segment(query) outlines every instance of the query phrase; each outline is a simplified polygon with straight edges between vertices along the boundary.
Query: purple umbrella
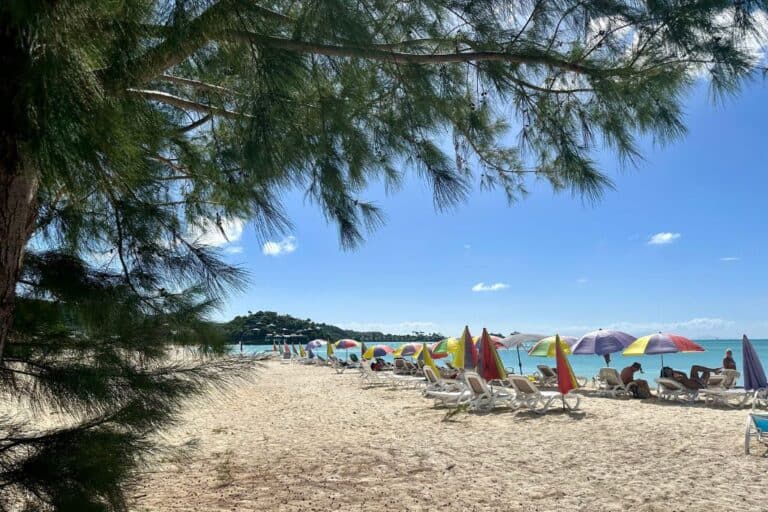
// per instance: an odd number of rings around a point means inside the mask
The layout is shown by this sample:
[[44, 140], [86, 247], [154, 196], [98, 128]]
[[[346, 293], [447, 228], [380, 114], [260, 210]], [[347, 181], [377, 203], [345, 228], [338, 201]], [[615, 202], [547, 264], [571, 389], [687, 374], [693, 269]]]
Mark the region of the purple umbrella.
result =
[[591, 355], [603, 355], [622, 351], [635, 341], [636, 337], [620, 331], [614, 330], [604, 330], [600, 329], [586, 334], [579, 339], [571, 348], [572, 354]]
[[749, 340], [746, 335], [743, 335], [742, 343], [744, 374], [744, 388], [748, 390], [754, 390], [768, 387], [768, 381], [758, 356], [752, 344]]

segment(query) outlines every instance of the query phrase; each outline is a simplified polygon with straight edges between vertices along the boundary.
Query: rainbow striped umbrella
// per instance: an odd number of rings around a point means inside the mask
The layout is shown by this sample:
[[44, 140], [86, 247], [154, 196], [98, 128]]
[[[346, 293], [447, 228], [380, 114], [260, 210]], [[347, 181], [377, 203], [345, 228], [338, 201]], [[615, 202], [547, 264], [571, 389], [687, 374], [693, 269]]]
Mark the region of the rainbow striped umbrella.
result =
[[567, 354], [571, 354], [571, 347], [577, 342], [578, 338], [571, 336], [567, 336], [559, 337], [559, 335], [542, 338], [534, 344], [528, 352], [528, 356], [543, 357], [555, 357], [556, 353], [556, 340], [559, 338], [565, 345], [564, 352]]
[[422, 345], [418, 343], [406, 343], [401, 345], [394, 351], [394, 355], [397, 357], [412, 355], [418, 354], [418, 352], [422, 349]]
[[447, 338], [431, 345], [430, 349], [433, 359], [440, 359], [453, 354], [457, 351], [460, 345], [460, 341], [455, 338]]
[[394, 352], [394, 349], [388, 345], [379, 344], [368, 348], [363, 355], [363, 358], [369, 360], [375, 357], [383, 357]]
[[307, 343], [306, 346], [307, 349], [314, 349], [327, 344], [328, 343], [326, 340], [320, 339], [316, 339]]
[[[489, 333], [489, 338], [494, 344], [497, 349], [502, 348], [506, 348], [506, 345], [504, 343], [502, 338], [497, 336], [491, 335]], [[473, 337], [473, 342], [474, 342], [476, 346], [479, 342], [482, 336], [477, 336]]]
[[691, 352], [703, 352], [705, 349], [691, 340], [681, 335], [666, 333], [658, 333], [641, 337], [636, 340], [627, 347], [621, 354], [625, 356], [656, 355], [661, 355], [662, 367], [663, 365], [663, 354], [668, 353]]
[[497, 350], [496, 345], [493, 341], [485, 328], [478, 342], [478, 362], [477, 366], [478, 374], [487, 381], [498, 380], [502, 380], [506, 379], [507, 374]]
[[359, 342], [356, 341], [352, 339], [341, 339], [335, 343], [335, 348], [338, 349], [347, 349], [354, 348], [358, 346], [359, 346]]

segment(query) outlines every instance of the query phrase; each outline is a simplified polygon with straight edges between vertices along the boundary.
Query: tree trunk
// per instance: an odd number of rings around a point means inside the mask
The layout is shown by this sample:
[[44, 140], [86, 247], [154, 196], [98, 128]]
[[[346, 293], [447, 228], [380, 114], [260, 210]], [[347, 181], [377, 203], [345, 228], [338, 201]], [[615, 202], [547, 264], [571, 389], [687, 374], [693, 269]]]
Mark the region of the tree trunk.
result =
[[25, 121], [26, 101], [21, 93], [32, 52], [25, 50], [24, 45], [27, 40], [25, 33], [17, 24], [18, 20], [11, 16], [7, 10], [0, 9], [0, 90], [0, 358], [1, 362], [10, 329], [16, 290], [26, 246], [33, 231], [37, 213], [36, 198], [38, 183], [37, 172], [26, 162], [20, 149], [27, 130]]
[[10, 329], [15, 297], [15, 292], [21, 269], [27, 243], [32, 234], [37, 211], [35, 201], [38, 183], [33, 173], [27, 172], [20, 172], [16, 169], [0, 168], [0, 361], [2, 357]]

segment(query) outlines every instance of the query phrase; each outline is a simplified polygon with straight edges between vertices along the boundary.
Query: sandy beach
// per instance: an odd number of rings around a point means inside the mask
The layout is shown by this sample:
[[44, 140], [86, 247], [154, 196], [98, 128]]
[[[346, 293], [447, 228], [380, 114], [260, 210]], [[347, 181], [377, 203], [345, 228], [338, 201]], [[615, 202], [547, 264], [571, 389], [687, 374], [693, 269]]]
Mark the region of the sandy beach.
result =
[[133, 511], [382, 510], [623, 510], [644, 511], [689, 510], [765, 510], [768, 497], [764, 482], [768, 459], [742, 453], [746, 411], [661, 403], [657, 401], [585, 397], [579, 415], [555, 411], [541, 417], [527, 412], [498, 409], [486, 414], [461, 413], [449, 418], [416, 390], [365, 388], [357, 372], [339, 374], [328, 368], [268, 362], [252, 380], [232, 389], [188, 402], [178, 425], [163, 434], [167, 443], [185, 447], [183, 456], [158, 455], [156, 462], [130, 490]]

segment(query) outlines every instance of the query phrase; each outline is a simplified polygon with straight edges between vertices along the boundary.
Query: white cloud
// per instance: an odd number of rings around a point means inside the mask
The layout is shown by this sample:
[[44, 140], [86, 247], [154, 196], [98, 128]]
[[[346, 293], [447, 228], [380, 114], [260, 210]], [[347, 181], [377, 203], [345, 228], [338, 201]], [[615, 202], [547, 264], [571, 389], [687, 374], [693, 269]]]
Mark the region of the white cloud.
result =
[[576, 279], [576, 283], [581, 284], [585, 284], [589, 282], [588, 278], [584, 277], [583, 277]]
[[663, 232], [652, 235], [648, 241], [648, 245], [664, 245], [672, 243], [681, 237], [681, 233]]
[[262, 251], [264, 255], [271, 256], [278, 256], [291, 253], [297, 249], [298, 245], [296, 238], [293, 236], [289, 236], [280, 241], [269, 241], [263, 244]]
[[471, 288], [473, 292], [493, 292], [498, 291], [509, 288], [509, 284], [499, 282], [487, 285], [483, 282], [479, 282]]
[[471, 249], [471, 245], [469, 244], [464, 244], [464, 249]]
[[739, 257], [729, 256], [728, 257], [724, 257], [720, 258], [721, 261], [728, 262], [738, 261], [742, 258]]
[[245, 223], [243, 219], [233, 218], [231, 219], [223, 219], [220, 227], [212, 219], [206, 219], [200, 222], [200, 226], [191, 227], [188, 231], [188, 237], [200, 244], [216, 247], [220, 247], [239, 240], [242, 235]]
[[244, 249], [242, 246], [230, 246], [232, 247], [227, 247], [224, 251], [225, 253], [230, 254], [239, 254], [243, 253]]

